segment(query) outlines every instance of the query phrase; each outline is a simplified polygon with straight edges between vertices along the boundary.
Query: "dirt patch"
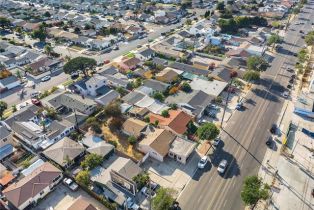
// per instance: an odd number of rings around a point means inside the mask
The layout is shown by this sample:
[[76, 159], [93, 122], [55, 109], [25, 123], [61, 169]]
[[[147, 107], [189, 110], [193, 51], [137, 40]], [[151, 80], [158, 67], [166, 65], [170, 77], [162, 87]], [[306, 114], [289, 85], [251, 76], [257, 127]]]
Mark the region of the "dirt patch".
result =
[[128, 136], [122, 133], [120, 130], [110, 129], [108, 125], [110, 122], [110, 120], [108, 120], [108, 124], [103, 124], [102, 130], [103, 132], [104, 138], [109, 141], [113, 141], [117, 143], [117, 150], [130, 156], [136, 159], [137, 160], [141, 160], [143, 156], [143, 154], [136, 150], [128, 141]]

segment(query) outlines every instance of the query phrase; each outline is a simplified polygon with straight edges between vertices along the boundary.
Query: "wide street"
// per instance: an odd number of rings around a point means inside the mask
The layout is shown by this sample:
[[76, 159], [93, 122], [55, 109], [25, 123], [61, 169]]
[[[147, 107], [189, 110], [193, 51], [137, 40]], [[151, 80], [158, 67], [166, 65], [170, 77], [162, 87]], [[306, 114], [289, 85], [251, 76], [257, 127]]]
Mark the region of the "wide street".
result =
[[[310, 22], [314, 17], [313, 9], [305, 9], [298, 17], [307, 24], [294, 26], [295, 30], [288, 29], [280, 52], [276, 54], [271, 66], [262, 76], [260, 83], [252, 87], [252, 90], [249, 92], [244, 101], [245, 110], [240, 112], [236, 111], [226, 125], [224, 125], [221, 134], [223, 142], [216, 150], [211, 160], [212, 164], [207, 166], [206, 170], [198, 170], [195, 174], [178, 199], [180, 205], [183, 210], [236, 210], [245, 208], [240, 196], [243, 181], [246, 176], [257, 174], [267, 148], [265, 144], [267, 138], [270, 134], [269, 130], [272, 123], [277, 122], [284, 100], [280, 94], [285, 90], [290, 78], [289, 74], [286, 70], [287, 67], [294, 68], [296, 58], [289, 52], [297, 52], [304, 43], [298, 30], [303, 30], [306, 34], [312, 27]], [[228, 160], [229, 166], [226, 172], [223, 176], [219, 175], [216, 169], [217, 166], [222, 159]]]

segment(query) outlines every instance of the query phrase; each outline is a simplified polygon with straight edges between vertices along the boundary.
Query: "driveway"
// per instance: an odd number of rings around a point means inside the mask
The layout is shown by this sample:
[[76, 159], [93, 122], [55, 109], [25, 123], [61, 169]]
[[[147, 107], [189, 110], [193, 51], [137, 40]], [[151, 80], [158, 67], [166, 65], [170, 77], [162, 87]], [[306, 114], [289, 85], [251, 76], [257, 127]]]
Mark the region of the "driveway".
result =
[[143, 164], [143, 168], [147, 170], [150, 175], [151, 180], [159, 184], [163, 187], [171, 188], [175, 190], [179, 193], [183, 190], [185, 186], [194, 174], [197, 168], [197, 164], [201, 156], [194, 151], [189, 158], [187, 163], [185, 165], [178, 162], [168, 157], [165, 158], [164, 162], [160, 162], [154, 159], [149, 157]]
[[84, 191], [80, 188], [79, 190], [74, 192], [72, 191], [64, 185], [60, 183], [56, 188], [54, 191], [47, 195], [44, 199], [40, 201], [39, 205], [32, 209], [37, 210], [46, 210], [50, 207], [53, 207], [54, 210], [65, 210], [67, 209], [73, 204], [74, 200], [80, 196], [84, 197], [85, 199], [93, 205], [99, 210], [107, 210], [107, 208], [105, 207], [99, 202]]

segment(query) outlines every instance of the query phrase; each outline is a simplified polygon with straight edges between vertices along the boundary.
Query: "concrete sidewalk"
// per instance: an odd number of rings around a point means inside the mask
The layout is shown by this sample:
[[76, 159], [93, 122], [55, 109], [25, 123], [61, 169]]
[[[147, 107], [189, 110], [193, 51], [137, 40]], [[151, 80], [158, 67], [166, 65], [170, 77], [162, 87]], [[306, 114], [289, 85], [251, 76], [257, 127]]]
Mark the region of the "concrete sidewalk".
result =
[[[258, 209], [275, 209], [293, 210], [300, 209], [304, 210], [309, 209], [314, 209], [314, 200], [311, 194], [311, 192], [314, 187], [314, 163], [312, 155], [313, 145], [313, 139], [301, 132], [300, 123], [305, 127], [305, 123], [310, 125], [306, 125], [313, 128], [314, 124], [310, 121], [306, 121], [293, 113], [294, 106], [291, 101], [286, 101], [281, 112], [281, 116], [278, 120], [277, 124], [281, 131], [277, 137], [280, 141], [276, 141], [276, 145], [277, 149], [273, 150], [269, 149], [267, 152], [263, 161], [263, 165], [259, 171], [259, 175], [265, 182], [271, 186], [271, 193], [272, 195], [268, 202], [264, 205], [259, 205]], [[289, 128], [290, 122], [294, 124], [297, 129], [289, 135], [288, 140], [292, 147], [290, 148], [287, 147], [283, 153], [281, 141], [282, 142]], [[287, 154], [287, 156], [281, 154]]]

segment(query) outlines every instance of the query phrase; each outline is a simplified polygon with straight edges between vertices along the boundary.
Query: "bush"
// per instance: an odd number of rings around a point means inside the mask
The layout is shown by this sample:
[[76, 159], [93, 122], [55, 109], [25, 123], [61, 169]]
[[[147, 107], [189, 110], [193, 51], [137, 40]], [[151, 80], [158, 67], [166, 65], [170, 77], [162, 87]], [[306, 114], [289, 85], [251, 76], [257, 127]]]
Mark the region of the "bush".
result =
[[163, 110], [161, 114], [162, 116], [166, 118], [169, 117], [169, 111], [167, 110]]
[[123, 123], [123, 119], [118, 117], [113, 117], [110, 121], [109, 127], [111, 128], [109, 129], [119, 129], [121, 128]]
[[160, 92], [156, 92], [153, 94], [153, 98], [160, 101], [161, 102], [163, 102], [165, 98], [165, 96]]
[[94, 153], [92, 153], [87, 155], [86, 155], [84, 159], [81, 163], [82, 168], [90, 170], [96, 167], [101, 164], [103, 160], [102, 158], [103, 157], [99, 155]]
[[205, 139], [209, 140], [214, 139], [219, 135], [220, 131], [216, 126], [215, 124], [211, 123], [205, 123], [205, 124], [198, 128], [197, 131], [197, 135], [201, 140], [205, 140]]
[[84, 170], [82, 171], [81, 171], [76, 175], [75, 180], [80, 184], [84, 186], [88, 187], [90, 183], [90, 178], [89, 171], [85, 170]]
[[181, 90], [188, 93], [188, 92], [192, 92], [190, 91], [192, 90], [190, 85], [186, 82], [184, 82], [181, 86]]
[[116, 149], [118, 145], [116, 141], [108, 140], [107, 142], [112, 145], [113, 145]]
[[140, 190], [148, 183], [149, 179], [149, 174], [146, 172], [142, 172], [144, 173], [141, 173], [132, 178], [133, 181], [136, 182], [137, 186], [137, 189]]
[[136, 144], [137, 140], [135, 136], [129, 136], [128, 138], [128, 142], [132, 145]]
[[177, 104], [173, 103], [174, 104], [170, 104], [169, 106], [171, 110], [177, 110], [178, 107]]

